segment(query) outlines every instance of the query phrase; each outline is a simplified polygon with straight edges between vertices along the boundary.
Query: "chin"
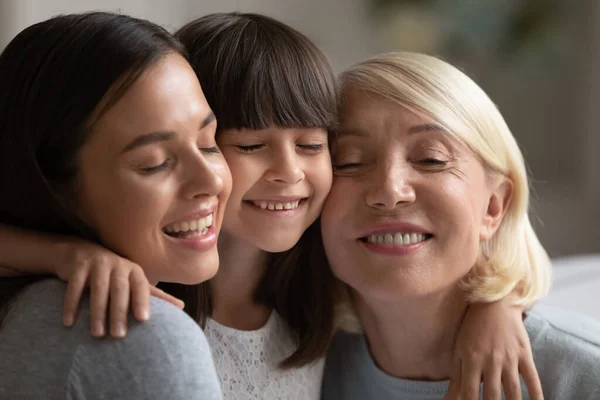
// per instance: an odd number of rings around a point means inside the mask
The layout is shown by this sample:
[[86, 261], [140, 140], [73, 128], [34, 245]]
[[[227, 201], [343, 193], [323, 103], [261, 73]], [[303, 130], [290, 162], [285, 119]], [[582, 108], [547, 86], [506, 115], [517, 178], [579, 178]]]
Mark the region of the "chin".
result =
[[179, 267], [175, 274], [171, 275], [169, 281], [174, 283], [178, 283], [188, 285], [196, 285], [206, 281], [214, 277], [218, 271], [219, 265], [219, 257], [217, 252], [215, 250], [214, 254], [207, 255], [196, 260], [184, 262], [179, 262], [175, 261], [170, 264], [173, 265], [179, 265]]
[[297, 244], [299, 239], [297, 240], [283, 240], [282, 241], [280, 237], [279, 240], [264, 240], [259, 244], [257, 245], [261, 250], [272, 253], [278, 253], [287, 251], [293, 248]]

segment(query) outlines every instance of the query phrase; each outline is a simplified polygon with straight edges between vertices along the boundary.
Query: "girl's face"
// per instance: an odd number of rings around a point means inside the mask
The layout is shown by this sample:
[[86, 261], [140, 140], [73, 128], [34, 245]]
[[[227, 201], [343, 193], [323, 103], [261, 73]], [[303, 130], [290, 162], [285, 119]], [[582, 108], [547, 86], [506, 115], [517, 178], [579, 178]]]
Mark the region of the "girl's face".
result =
[[233, 190], [225, 212], [224, 230], [235, 237], [244, 240], [265, 251], [278, 252], [288, 250], [296, 244], [304, 232], [318, 217], [331, 186], [332, 178], [331, 160], [328, 148], [328, 135], [324, 129], [314, 128], [293, 128], [285, 129], [273, 127], [261, 130], [241, 130], [231, 129], [218, 133], [218, 143], [229, 166], [233, 179]]
[[132, 85], [121, 99], [97, 122], [79, 155], [79, 172], [74, 193], [77, 213], [97, 234], [107, 247], [142, 266], [151, 282], [162, 281], [195, 284], [210, 278], [216, 273], [219, 261], [216, 244], [225, 209], [225, 204], [231, 190], [231, 176], [226, 163], [215, 142], [216, 122], [192, 68], [180, 55], [169, 55], [152, 66]]

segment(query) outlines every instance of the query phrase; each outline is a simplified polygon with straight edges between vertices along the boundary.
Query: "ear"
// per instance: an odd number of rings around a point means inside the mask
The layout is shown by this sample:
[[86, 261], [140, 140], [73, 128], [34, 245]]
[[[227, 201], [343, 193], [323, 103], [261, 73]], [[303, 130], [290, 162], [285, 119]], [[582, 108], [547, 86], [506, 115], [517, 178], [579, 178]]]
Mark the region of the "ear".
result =
[[491, 194], [488, 200], [487, 208], [484, 216], [480, 234], [480, 241], [486, 241], [491, 239], [496, 232], [501, 223], [506, 212], [511, 202], [513, 194], [513, 182], [507, 176], [502, 176], [501, 178], [496, 180], [493, 185]]

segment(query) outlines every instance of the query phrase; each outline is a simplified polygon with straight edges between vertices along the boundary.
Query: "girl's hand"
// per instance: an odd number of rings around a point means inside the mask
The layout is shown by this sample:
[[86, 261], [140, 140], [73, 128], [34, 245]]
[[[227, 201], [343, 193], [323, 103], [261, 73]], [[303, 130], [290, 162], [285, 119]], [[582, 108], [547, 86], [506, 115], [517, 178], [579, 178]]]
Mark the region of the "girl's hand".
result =
[[67, 327], [74, 324], [81, 297], [85, 288], [89, 286], [90, 290], [90, 326], [92, 334], [97, 337], [105, 336], [106, 327], [106, 316], [108, 311], [110, 317], [110, 335], [117, 338], [125, 337], [127, 330], [127, 320], [130, 302], [132, 310], [136, 319], [142, 322], [150, 318], [149, 296], [151, 295], [168, 301], [180, 308], [184, 306], [182, 301], [151, 285], [148, 281], [143, 270], [139, 265], [119, 256], [100, 246], [79, 240], [75, 240], [67, 243], [63, 243], [61, 251], [64, 260], [55, 271], [59, 278], [68, 282], [64, 306], [63, 322]]
[[482, 303], [470, 305], [460, 328], [456, 342], [455, 359], [449, 390], [444, 400], [478, 400], [480, 395], [480, 385], [483, 380], [483, 400], [501, 400], [503, 390], [506, 400], [522, 400], [522, 394], [519, 373], [523, 376], [531, 400], [543, 400], [542, 388], [534, 362], [529, 338], [523, 322], [523, 309], [509, 304], [509, 298], [492, 303]]

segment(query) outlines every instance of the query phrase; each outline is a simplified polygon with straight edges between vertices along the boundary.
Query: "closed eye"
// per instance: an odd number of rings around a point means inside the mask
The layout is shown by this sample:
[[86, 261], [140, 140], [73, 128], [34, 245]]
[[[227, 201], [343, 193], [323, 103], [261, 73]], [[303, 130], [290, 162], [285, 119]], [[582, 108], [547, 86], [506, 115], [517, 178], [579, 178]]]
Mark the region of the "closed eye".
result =
[[363, 165], [360, 163], [347, 163], [345, 164], [341, 164], [333, 165], [334, 170], [345, 170], [353, 168], [357, 168]]
[[165, 170], [169, 168], [171, 164], [171, 159], [166, 159], [164, 162], [158, 165], [147, 167], [140, 168], [141, 172], [148, 175], [160, 172]]
[[319, 152], [323, 150], [324, 146], [323, 144], [305, 144], [301, 145], [297, 145], [304, 150], [306, 150], [314, 152]]
[[265, 146], [262, 144], [256, 144], [252, 145], [236, 145], [236, 148], [242, 152], [249, 153], [260, 149]]
[[207, 154], [217, 154], [221, 152], [219, 147], [218, 146], [214, 146], [212, 147], [204, 148], [200, 148], [201, 151]]
[[427, 158], [420, 161], [423, 164], [433, 165], [437, 165], [442, 166], [447, 164], [448, 162], [446, 161], [433, 158]]

